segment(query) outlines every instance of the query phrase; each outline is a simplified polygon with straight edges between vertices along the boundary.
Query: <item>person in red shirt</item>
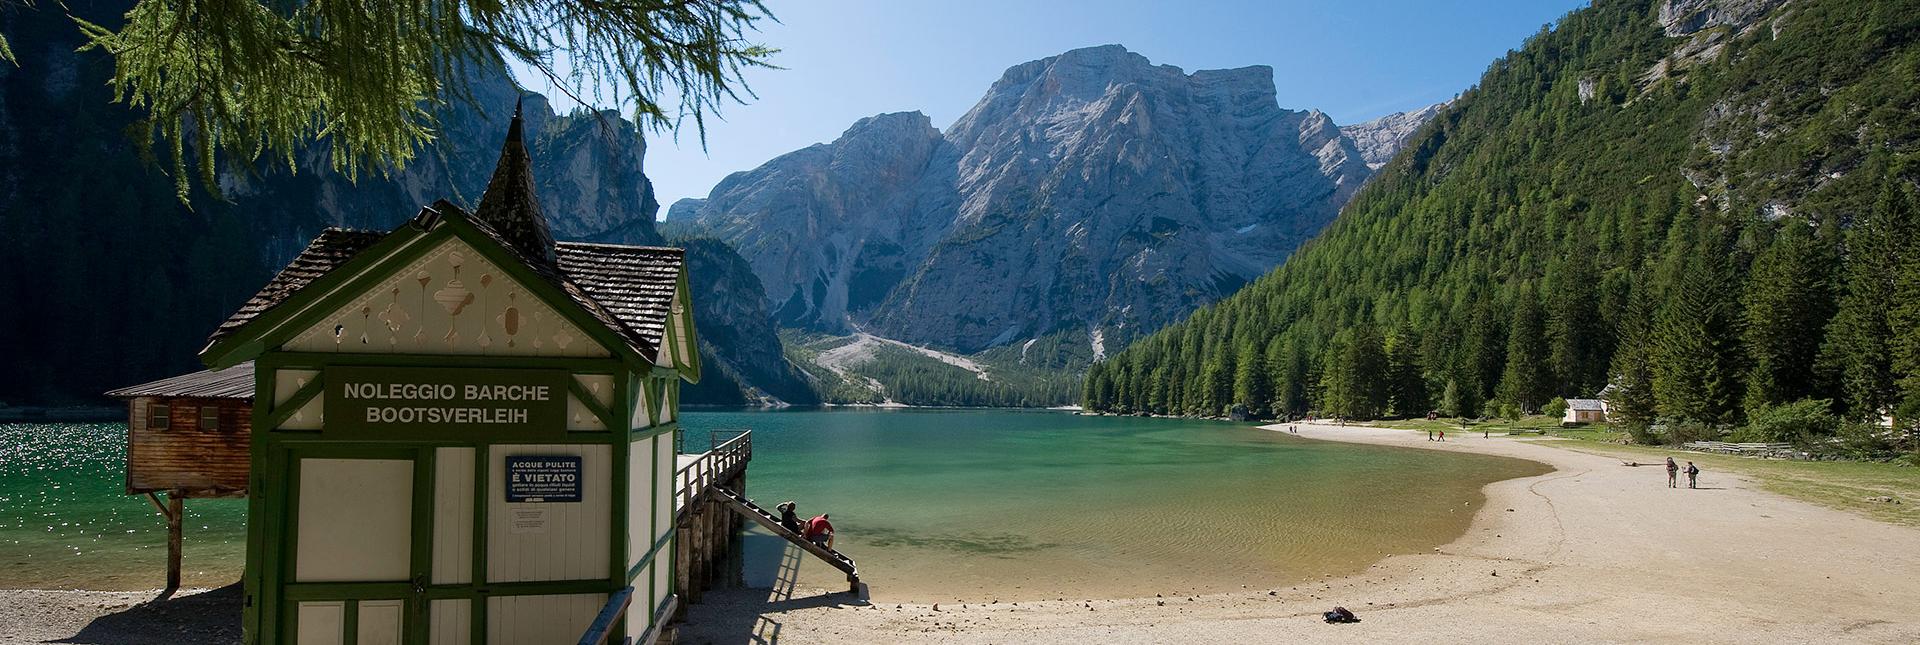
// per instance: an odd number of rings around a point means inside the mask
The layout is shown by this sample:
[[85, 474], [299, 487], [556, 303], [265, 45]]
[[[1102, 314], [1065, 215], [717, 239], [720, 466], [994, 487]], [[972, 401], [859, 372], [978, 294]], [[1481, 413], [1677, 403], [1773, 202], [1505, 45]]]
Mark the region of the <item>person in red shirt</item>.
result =
[[834, 528], [830, 521], [828, 513], [809, 519], [806, 525], [805, 537], [811, 542], [823, 548], [832, 549], [834, 534]]

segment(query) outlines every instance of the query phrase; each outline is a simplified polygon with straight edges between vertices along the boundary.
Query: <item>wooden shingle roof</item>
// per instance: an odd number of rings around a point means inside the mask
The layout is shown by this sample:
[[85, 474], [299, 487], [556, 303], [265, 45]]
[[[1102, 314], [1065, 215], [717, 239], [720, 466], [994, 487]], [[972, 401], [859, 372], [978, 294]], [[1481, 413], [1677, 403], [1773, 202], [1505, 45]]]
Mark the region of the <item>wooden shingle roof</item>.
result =
[[207, 370], [181, 375], [107, 392], [107, 396], [118, 398], [155, 397], [186, 397], [236, 399], [249, 400], [253, 398], [255, 389], [253, 361], [248, 361], [224, 369], [216, 370]]
[[324, 230], [299, 254], [260, 290], [216, 328], [209, 338], [209, 342], [217, 342], [281, 303], [307, 285], [349, 261], [360, 252], [384, 237], [384, 233], [334, 228]]
[[606, 308], [651, 347], [660, 347], [671, 311], [672, 300], [684, 258], [684, 250], [676, 248], [577, 243], [560, 243], [555, 246], [558, 267], [594, 300]]

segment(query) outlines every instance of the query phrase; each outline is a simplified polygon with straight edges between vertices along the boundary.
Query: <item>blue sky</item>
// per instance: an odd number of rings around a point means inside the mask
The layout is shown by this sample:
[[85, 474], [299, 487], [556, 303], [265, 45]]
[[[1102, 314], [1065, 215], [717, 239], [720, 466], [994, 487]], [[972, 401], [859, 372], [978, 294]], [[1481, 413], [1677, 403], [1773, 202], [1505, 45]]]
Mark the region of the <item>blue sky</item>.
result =
[[[1320, 0], [1146, 2], [1141, 0], [766, 0], [780, 23], [763, 22], [759, 41], [782, 50], [774, 61], [785, 69], [751, 71], [747, 81], [759, 98], [725, 109], [719, 121], [710, 121], [705, 151], [693, 130], [650, 135], [646, 166], [664, 207], [683, 197], [702, 197], [728, 173], [753, 168], [780, 154], [835, 138], [858, 118], [884, 112], [920, 110], [942, 130], [972, 106], [1007, 67], [1080, 47], [1117, 43], [1154, 61], [1190, 71], [1262, 64], [1273, 67], [1281, 107], [1322, 110], [1343, 125], [1444, 101], [1475, 82], [1490, 62], [1565, 13], [1587, 3], [1570, 0], [1492, 0], [1474, 3], [1426, 0], [1358, 1]], [[569, 106], [540, 80], [521, 75], [523, 83], [552, 97], [558, 110]]]

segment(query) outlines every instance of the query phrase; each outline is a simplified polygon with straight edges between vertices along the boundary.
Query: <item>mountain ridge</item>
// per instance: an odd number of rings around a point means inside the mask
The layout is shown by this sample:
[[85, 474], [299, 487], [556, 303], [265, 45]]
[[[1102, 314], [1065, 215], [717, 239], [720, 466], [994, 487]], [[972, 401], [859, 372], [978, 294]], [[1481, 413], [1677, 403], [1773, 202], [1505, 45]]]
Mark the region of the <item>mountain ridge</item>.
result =
[[859, 120], [833, 141], [801, 148], [725, 178], [706, 196], [672, 204], [666, 222], [716, 236], [737, 247], [756, 268], [781, 325], [838, 333], [863, 325], [890, 338], [965, 353], [1066, 333], [1094, 352], [1100, 341], [1111, 348], [1233, 290], [1273, 266], [1324, 223], [1370, 173], [1358, 148], [1320, 111], [1280, 109], [1270, 66], [1187, 72], [1173, 65], [1157, 65], [1117, 44], [1080, 49], [1009, 67], [979, 102], [942, 132], [919, 112], [886, 113]]

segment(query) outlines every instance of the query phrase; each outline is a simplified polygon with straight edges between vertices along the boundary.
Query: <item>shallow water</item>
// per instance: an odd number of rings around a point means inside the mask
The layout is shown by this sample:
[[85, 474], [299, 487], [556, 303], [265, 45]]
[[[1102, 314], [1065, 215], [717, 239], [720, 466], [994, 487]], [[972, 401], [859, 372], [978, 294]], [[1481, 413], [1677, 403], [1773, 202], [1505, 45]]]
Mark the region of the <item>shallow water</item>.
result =
[[[0, 588], [132, 590], [158, 588], [165, 584], [166, 524], [146, 497], [125, 494], [125, 423], [64, 424], [0, 424]], [[194, 587], [219, 586], [237, 580], [244, 564], [245, 499], [188, 500], [183, 528], [183, 583]]]
[[[796, 499], [803, 515], [829, 512], [840, 531], [837, 547], [857, 559], [875, 598], [907, 600], [1007, 600], [1066, 596], [1132, 596], [1269, 587], [1360, 570], [1388, 554], [1424, 551], [1458, 537], [1483, 499], [1478, 490], [1487, 482], [1545, 472], [1544, 465], [1502, 458], [1309, 441], [1226, 422], [1076, 416], [1051, 412], [931, 410], [818, 410], [785, 412], [686, 412], [683, 422], [688, 449], [704, 448], [708, 429], [752, 428], [756, 447], [747, 493], [765, 506]], [[163, 584], [165, 524], [145, 499], [124, 494], [124, 425], [108, 424], [0, 424], [0, 588], [146, 589]], [[243, 564], [245, 506], [243, 500], [188, 500], [185, 583], [214, 587], [237, 579]], [[743, 582], [755, 587], [840, 587], [840, 574], [762, 532], [744, 536]]]
[[[840, 533], [836, 547], [857, 560], [875, 598], [910, 600], [1010, 600], [1067, 596], [1139, 596], [1268, 587], [1360, 570], [1389, 554], [1425, 551], [1460, 536], [1484, 498], [1478, 490], [1488, 482], [1546, 472], [1543, 465], [1505, 458], [1312, 441], [1227, 422], [1078, 416], [1051, 412], [886, 410], [690, 413], [684, 421], [688, 443], [702, 442], [708, 428], [753, 428], [756, 452], [747, 482], [748, 494], [769, 508], [782, 500], [796, 500], [804, 517], [829, 512]], [[782, 565], [784, 542], [765, 534], [748, 536], [743, 579], [750, 587], [785, 586], [794, 581]], [[800, 564], [799, 585], [832, 588], [844, 585], [838, 573], [807, 557]]]

